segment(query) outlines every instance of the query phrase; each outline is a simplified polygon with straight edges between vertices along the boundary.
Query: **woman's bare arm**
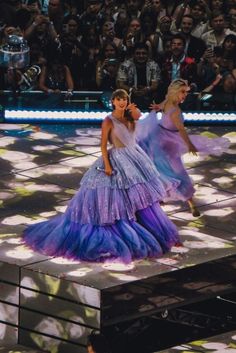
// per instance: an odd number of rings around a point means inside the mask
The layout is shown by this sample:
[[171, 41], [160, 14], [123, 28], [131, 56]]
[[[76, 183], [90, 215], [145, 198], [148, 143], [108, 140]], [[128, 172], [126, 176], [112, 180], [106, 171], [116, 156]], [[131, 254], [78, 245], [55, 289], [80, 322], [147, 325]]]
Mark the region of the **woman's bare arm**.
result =
[[112, 168], [109, 159], [107, 147], [109, 135], [111, 131], [113, 126], [111, 121], [108, 117], [103, 121], [102, 126], [101, 147], [102, 156], [105, 168], [105, 173], [110, 176], [112, 175]]
[[49, 88], [45, 85], [47, 73], [47, 70], [46, 66], [43, 66], [39, 77], [39, 89], [47, 93], [49, 92]]
[[65, 71], [65, 76], [67, 88], [68, 90], [73, 91], [74, 87], [74, 84], [70, 69], [69, 68], [67, 65], [64, 65]]
[[130, 103], [127, 107], [127, 108], [130, 112], [132, 117], [134, 120], [138, 120], [139, 119], [141, 115], [141, 111], [137, 108], [136, 104], [132, 103]]
[[188, 147], [189, 151], [195, 155], [197, 154], [197, 150], [195, 146], [192, 143], [190, 139], [182, 121], [180, 117], [181, 113], [181, 111], [178, 107], [170, 116], [171, 119], [173, 123], [174, 123], [180, 134], [180, 135]]

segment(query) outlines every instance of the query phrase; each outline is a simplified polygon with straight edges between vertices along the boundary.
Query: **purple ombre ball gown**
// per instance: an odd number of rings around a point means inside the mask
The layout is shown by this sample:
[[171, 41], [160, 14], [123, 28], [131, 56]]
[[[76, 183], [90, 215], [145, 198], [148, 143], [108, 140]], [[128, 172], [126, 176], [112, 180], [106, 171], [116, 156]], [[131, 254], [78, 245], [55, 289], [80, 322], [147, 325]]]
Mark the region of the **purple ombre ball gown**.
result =
[[[137, 132], [137, 142], [148, 155], [154, 163], [157, 169], [160, 174], [160, 178], [165, 182], [170, 179], [175, 179], [179, 181], [179, 187], [170, 189], [165, 200], [179, 200], [186, 201], [193, 197], [194, 191], [193, 183], [184, 166], [181, 157], [182, 155], [188, 152], [188, 148], [175, 126], [170, 117], [171, 113], [176, 109], [173, 109], [168, 112], [163, 113], [160, 121], [158, 121], [155, 111], [151, 111], [145, 119], [138, 121]], [[197, 149], [200, 155], [214, 155], [219, 156], [228, 149], [230, 142], [227, 138], [210, 138], [199, 135], [188, 135], [191, 141]], [[181, 114], [181, 118], [183, 121], [183, 114]]]
[[[164, 186], [154, 165], [144, 151], [136, 144], [134, 131], [129, 129], [112, 115], [108, 117], [112, 120], [113, 128], [111, 136], [112, 148], [108, 150], [110, 162], [114, 172], [112, 176], [107, 176], [102, 170], [104, 166], [102, 157], [98, 158], [88, 171], [84, 175], [81, 181], [79, 190], [70, 201], [65, 213], [46, 221], [29, 226], [24, 232], [23, 239], [26, 244], [38, 252], [51, 256], [59, 256], [92, 262], [119, 261], [128, 263], [134, 259], [139, 259], [149, 257], [157, 257], [168, 251], [172, 246], [179, 242], [178, 232], [175, 226], [160, 207], [159, 202], [166, 197], [166, 185]], [[173, 179], [168, 185], [167, 189], [176, 188], [179, 184]]]

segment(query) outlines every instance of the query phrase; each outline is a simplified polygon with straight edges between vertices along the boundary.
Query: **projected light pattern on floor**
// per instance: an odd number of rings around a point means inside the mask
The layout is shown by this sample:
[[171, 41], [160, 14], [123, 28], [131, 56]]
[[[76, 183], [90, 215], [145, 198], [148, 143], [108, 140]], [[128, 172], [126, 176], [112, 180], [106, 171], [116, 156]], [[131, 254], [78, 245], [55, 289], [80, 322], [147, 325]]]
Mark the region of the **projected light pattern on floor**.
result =
[[209, 338], [209, 339], [196, 340], [187, 344], [180, 345], [163, 351], [159, 351], [159, 353], [187, 353], [187, 352], [191, 353], [195, 352], [214, 353], [236, 353], [236, 331], [232, 331], [232, 332], [227, 333]]
[[[81, 352], [85, 353], [86, 338], [91, 329], [100, 327], [101, 319], [101, 291], [105, 289], [112, 296], [103, 298], [108, 320], [124, 309], [131, 315], [135, 313], [146, 313], [163, 305], [180, 303], [185, 299], [182, 295], [170, 297], [166, 294], [154, 293], [151, 289], [152, 281], [148, 279], [150, 275], [167, 274], [162, 283], [170, 283], [170, 287], [174, 286], [172, 274], [179, 269], [187, 269], [199, 264], [236, 253], [235, 245], [236, 235], [236, 186], [235, 182], [236, 154], [236, 132], [234, 127], [191, 127], [191, 132], [214, 136], [225, 136], [230, 138], [231, 144], [228, 153], [221, 157], [193, 157], [187, 154], [184, 158], [189, 173], [195, 182], [197, 203], [201, 212], [200, 218], [194, 218], [184, 203], [170, 203], [163, 205], [164, 209], [180, 229], [180, 234], [183, 246], [173, 247], [172, 251], [157, 259], [136, 261], [127, 265], [119, 263], [89, 263], [45, 256], [34, 252], [23, 245], [21, 241], [21, 235], [26, 225], [35, 223], [48, 219], [57, 213], [64, 212], [67, 204], [78, 188], [83, 174], [100, 155], [100, 129], [90, 127], [78, 128], [78, 125], [45, 125], [37, 126], [26, 124], [0, 124], [0, 248], [0, 281], [10, 282], [0, 294], [0, 303], [5, 303], [1, 310], [5, 324], [0, 343], [12, 332], [12, 324], [17, 330], [17, 316], [12, 307], [12, 301], [22, 305], [21, 313], [22, 325], [25, 329], [21, 333], [23, 341], [39, 348], [56, 352], [78, 352], [78, 344]], [[182, 290], [191, 292], [194, 288], [201, 294], [217, 286], [208, 278], [184, 284]], [[21, 266], [21, 291], [16, 293], [14, 285], [18, 285], [18, 274], [14, 274], [11, 266]], [[134, 284], [143, 278], [147, 281], [144, 287]], [[128, 305], [135, 297], [137, 306], [130, 309]], [[15, 333], [12, 337], [13, 344], [16, 337]], [[6, 275], [11, 271], [12, 278]], [[67, 349], [63, 342], [67, 341]]]
[[[3, 214], [1, 218], [1, 231], [4, 227], [4, 234], [8, 234], [8, 229], [19, 225], [19, 236], [25, 225], [35, 223], [49, 218], [57, 213], [65, 211], [67, 202], [76, 191], [83, 174], [100, 154], [100, 128], [78, 128], [74, 126], [63, 125], [53, 127], [42, 125], [40, 129], [35, 130], [34, 126], [26, 124], [18, 125], [0, 124], [0, 130], [2, 135], [1, 141], [1, 187], [0, 191]], [[196, 184], [196, 195], [197, 201], [202, 210], [203, 216], [196, 220], [191, 215], [184, 204], [178, 203], [164, 205], [164, 210], [175, 219], [184, 220], [197, 230], [206, 226], [207, 222], [214, 223], [215, 219], [220, 218], [222, 223], [232, 217], [235, 211], [235, 166], [234, 162], [235, 156], [231, 151], [236, 151], [236, 132], [231, 128], [222, 128], [202, 128], [202, 133], [209, 136], [225, 136], [231, 139], [230, 153], [222, 157], [196, 157], [188, 154], [183, 156], [189, 172]], [[198, 241], [189, 239], [196, 237], [186, 224], [187, 229], [182, 236], [188, 236], [189, 248], [216, 248], [216, 243], [226, 247], [230, 244], [209, 241], [203, 231]], [[18, 243], [18, 248], [5, 252], [10, 256], [14, 255], [20, 258], [29, 257], [31, 253], [27, 248], [24, 253]], [[201, 128], [192, 127], [193, 133]], [[122, 271], [118, 265], [117, 270]], [[124, 271], [129, 270], [124, 267]]]

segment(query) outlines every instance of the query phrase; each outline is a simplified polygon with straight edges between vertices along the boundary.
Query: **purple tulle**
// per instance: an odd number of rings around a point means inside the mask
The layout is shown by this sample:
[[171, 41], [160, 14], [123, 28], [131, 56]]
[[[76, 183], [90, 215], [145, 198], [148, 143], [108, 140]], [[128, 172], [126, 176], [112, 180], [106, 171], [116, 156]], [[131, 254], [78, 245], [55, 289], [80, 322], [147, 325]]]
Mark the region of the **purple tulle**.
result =
[[[163, 114], [162, 118], [159, 123], [157, 119], [156, 114], [153, 110], [146, 118], [139, 122], [137, 132], [137, 139], [139, 144], [148, 155], [154, 163], [157, 169], [160, 174], [160, 178], [163, 183], [173, 179], [179, 181], [178, 187], [170, 189], [164, 199], [165, 201], [172, 200], [180, 200], [185, 201], [191, 199], [195, 191], [193, 183], [184, 166], [181, 158], [183, 154], [188, 152], [188, 148], [186, 144], [171, 120], [170, 113]], [[197, 149], [200, 155], [214, 155], [218, 156], [227, 151], [230, 143], [227, 138], [210, 138], [199, 135], [190, 135], [189, 137], [191, 141]]]
[[[113, 261], [121, 261], [127, 263], [135, 259], [160, 256], [167, 251], [175, 244], [180, 242], [177, 229], [160, 207], [159, 201], [164, 199], [169, 191], [178, 187], [179, 181], [171, 180], [164, 185], [153, 163], [141, 148], [136, 144], [133, 136], [135, 132], [128, 129], [121, 123], [118, 128], [114, 130], [121, 141], [127, 142], [127, 146], [117, 148], [113, 147], [108, 151], [110, 164], [115, 173], [109, 177], [103, 172], [104, 164], [101, 156], [84, 175], [80, 184], [80, 188], [69, 203], [65, 213], [57, 216], [47, 221], [32, 225], [26, 228], [23, 235], [24, 242], [36, 251], [49, 256], [62, 256], [73, 259], [96, 262]], [[113, 121], [115, 128], [117, 121]]]
[[119, 220], [114, 223], [101, 226], [89, 224], [82, 224], [73, 222], [64, 215], [57, 216], [48, 221], [29, 226], [23, 234], [24, 241], [33, 249], [43, 254], [51, 256], [63, 256], [67, 258], [76, 259], [87, 261], [100, 262], [117, 260], [128, 263], [135, 259], [139, 259], [149, 257], [158, 257], [170, 249], [175, 244], [179, 242], [178, 232], [174, 224], [168, 218], [162, 210], [158, 202], [136, 213], [137, 221], [133, 220]]

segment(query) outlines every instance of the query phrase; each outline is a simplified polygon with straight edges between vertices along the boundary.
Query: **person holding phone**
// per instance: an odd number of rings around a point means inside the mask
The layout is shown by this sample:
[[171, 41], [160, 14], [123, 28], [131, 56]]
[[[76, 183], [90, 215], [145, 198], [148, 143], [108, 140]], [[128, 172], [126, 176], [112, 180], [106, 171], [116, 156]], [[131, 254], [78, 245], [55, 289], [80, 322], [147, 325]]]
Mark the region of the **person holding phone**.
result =
[[139, 42], [134, 45], [134, 53], [132, 58], [124, 61], [120, 66], [117, 75], [117, 87], [123, 89], [131, 93], [133, 102], [139, 105], [140, 109], [147, 109], [153, 100], [159, 87], [160, 77], [161, 71], [157, 63], [149, 58], [149, 49], [146, 43]]
[[100, 89], [104, 90], [113, 91], [116, 87], [116, 78], [120, 62], [118, 53], [118, 49], [114, 43], [110, 42], [106, 42], [102, 48], [100, 52], [100, 58], [97, 63], [96, 68], [96, 80], [97, 88]]

